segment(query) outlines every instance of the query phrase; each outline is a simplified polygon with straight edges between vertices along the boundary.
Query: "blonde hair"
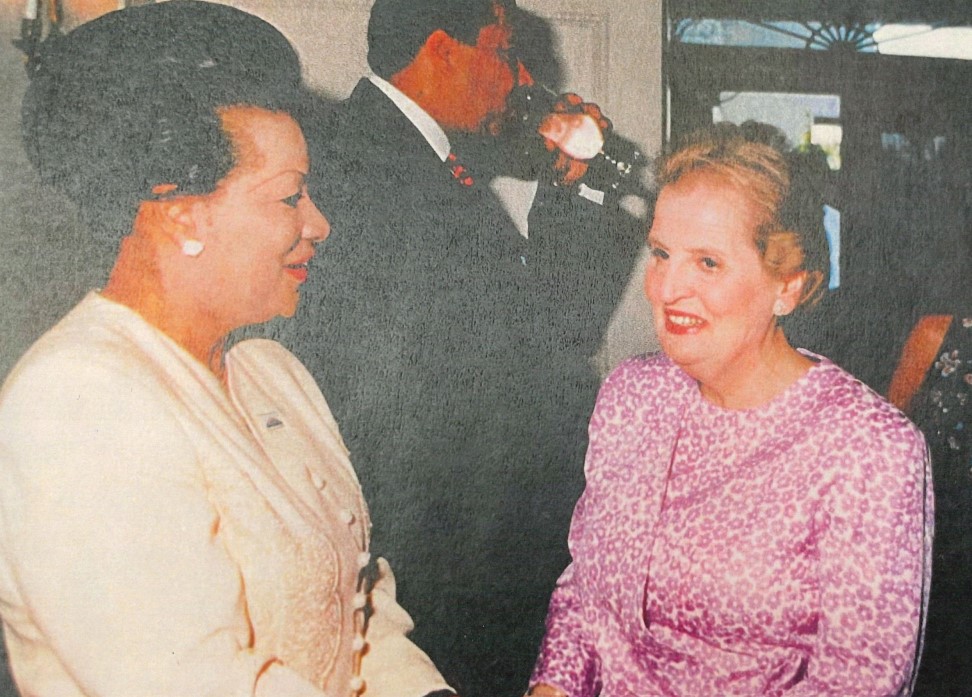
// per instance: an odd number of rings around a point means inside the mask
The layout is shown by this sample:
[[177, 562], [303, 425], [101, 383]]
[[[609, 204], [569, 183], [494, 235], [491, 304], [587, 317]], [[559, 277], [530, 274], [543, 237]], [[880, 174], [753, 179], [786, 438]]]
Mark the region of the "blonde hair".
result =
[[[807, 200], [802, 182], [796, 181], [794, 169], [785, 153], [786, 139], [777, 129], [765, 124], [747, 122], [741, 125], [722, 123], [692, 134], [682, 146], [660, 160], [655, 177], [659, 189], [676, 182], [690, 173], [703, 173], [720, 179], [741, 193], [755, 208], [757, 217], [754, 241], [766, 268], [775, 278], [785, 278], [801, 272], [807, 273], [798, 305], [813, 305], [822, 296], [826, 274], [826, 257], [822, 226], [822, 209], [816, 202]], [[800, 195], [794, 195], [794, 188], [801, 188]]]

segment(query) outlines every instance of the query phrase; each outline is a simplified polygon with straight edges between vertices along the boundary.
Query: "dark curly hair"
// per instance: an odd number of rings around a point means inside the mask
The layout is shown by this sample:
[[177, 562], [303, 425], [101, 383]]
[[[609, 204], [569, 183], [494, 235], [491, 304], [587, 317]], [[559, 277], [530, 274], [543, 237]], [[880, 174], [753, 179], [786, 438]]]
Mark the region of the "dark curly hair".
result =
[[172, 0], [162, 3], [137, 6], [110, 13], [81, 26], [64, 37], [55, 36], [46, 42], [33, 69], [22, 107], [22, 129], [26, 152], [44, 181], [78, 204], [83, 217], [95, 235], [115, 241], [129, 232], [140, 201], [151, 198], [156, 185], [172, 184], [176, 195], [210, 193], [234, 165], [232, 146], [220, 123], [219, 110], [229, 106], [246, 105], [293, 112], [299, 100], [300, 68], [298, 56], [286, 38], [264, 20], [228, 6], [193, 0]]

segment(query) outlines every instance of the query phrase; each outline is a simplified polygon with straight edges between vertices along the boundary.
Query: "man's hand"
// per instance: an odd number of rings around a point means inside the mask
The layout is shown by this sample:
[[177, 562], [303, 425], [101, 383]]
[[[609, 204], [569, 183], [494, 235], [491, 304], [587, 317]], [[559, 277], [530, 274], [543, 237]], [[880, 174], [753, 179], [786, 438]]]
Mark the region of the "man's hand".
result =
[[556, 181], [561, 184], [572, 185], [581, 179], [587, 171], [589, 160], [600, 152], [603, 146], [606, 134], [611, 130], [612, 126], [596, 104], [584, 102], [579, 95], [568, 93], [561, 96], [554, 105], [551, 113], [544, 117], [538, 128], [538, 132], [543, 138], [549, 152], [557, 151], [557, 156], [553, 166], [556, 174]]

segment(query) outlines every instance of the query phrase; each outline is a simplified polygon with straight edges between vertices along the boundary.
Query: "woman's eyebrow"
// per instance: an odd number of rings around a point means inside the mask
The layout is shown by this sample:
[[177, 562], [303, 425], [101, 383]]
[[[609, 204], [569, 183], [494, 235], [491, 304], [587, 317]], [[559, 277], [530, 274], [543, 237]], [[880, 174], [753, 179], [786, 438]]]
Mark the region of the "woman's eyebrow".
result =
[[715, 247], [693, 247], [686, 250], [689, 252], [695, 254], [720, 255], [725, 255], [725, 250]]
[[297, 169], [283, 170], [260, 181], [255, 183], [250, 189], [251, 191], [261, 189], [287, 177], [291, 177], [295, 179], [299, 185], [303, 185], [307, 175], [308, 174]]

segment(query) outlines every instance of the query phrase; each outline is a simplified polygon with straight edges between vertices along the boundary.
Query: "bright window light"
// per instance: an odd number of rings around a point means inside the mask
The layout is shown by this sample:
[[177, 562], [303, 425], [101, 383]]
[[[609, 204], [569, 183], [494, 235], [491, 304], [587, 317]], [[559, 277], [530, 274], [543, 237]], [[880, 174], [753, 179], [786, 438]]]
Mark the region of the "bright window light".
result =
[[874, 38], [878, 44], [878, 52], [887, 55], [895, 55], [972, 60], [972, 27], [947, 27], [935, 28], [929, 25], [911, 25], [889, 24], [883, 26], [874, 32]]

